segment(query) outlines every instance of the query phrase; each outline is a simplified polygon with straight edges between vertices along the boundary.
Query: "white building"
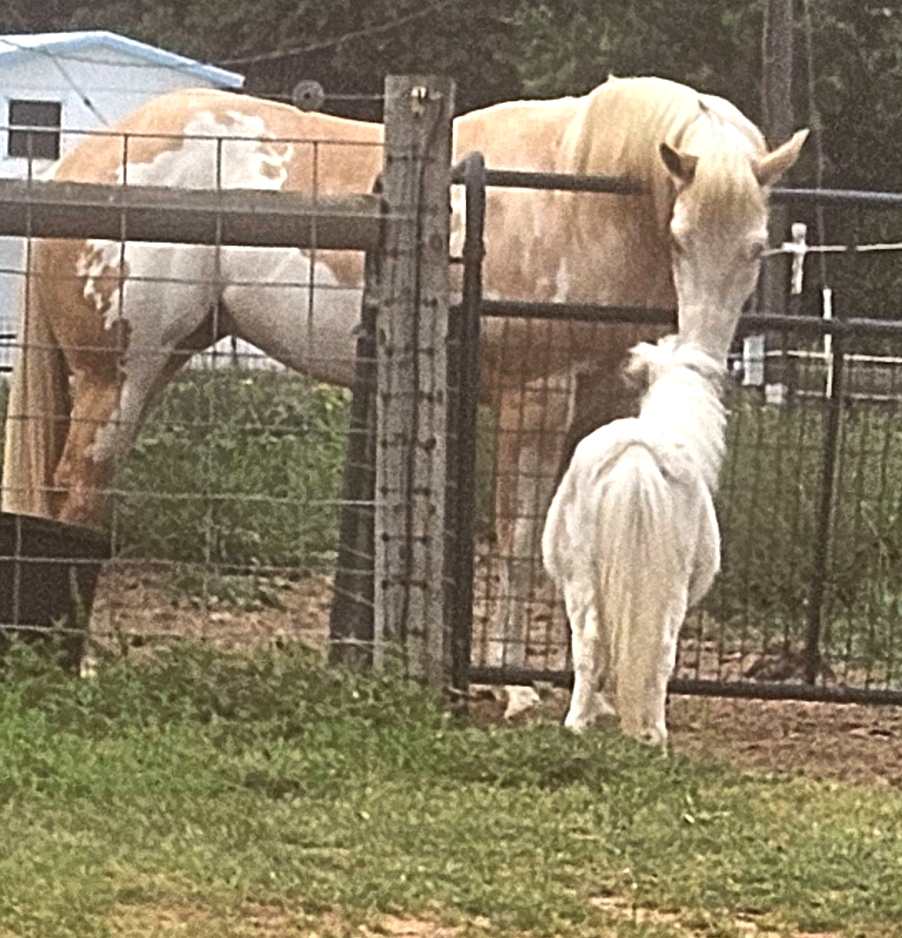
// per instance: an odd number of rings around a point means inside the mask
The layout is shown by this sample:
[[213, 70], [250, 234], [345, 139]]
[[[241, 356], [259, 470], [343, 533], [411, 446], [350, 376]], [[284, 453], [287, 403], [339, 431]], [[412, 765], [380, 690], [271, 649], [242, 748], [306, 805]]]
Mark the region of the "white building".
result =
[[[150, 98], [172, 90], [193, 87], [241, 88], [244, 76], [214, 67], [105, 31], [0, 36], [0, 178], [20, 178], [46, 171], [61, 154], [85, 139], [85, 131], [102, 130]], [[0, 370], [9, 370], [12, 362], [11, 335], [15, 330], [24, 287], [24, 240], [0, 237]], [[47, 128], [39, 131], [21, 128]]]

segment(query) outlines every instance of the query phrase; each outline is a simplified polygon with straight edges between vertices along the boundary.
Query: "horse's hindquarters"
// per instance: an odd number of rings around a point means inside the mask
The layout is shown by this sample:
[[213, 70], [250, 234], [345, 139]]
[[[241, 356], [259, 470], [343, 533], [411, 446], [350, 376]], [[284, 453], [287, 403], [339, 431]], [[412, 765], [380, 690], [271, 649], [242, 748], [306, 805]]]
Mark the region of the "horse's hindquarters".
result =
[[348, 387], [353, 383], [357, 328], [360, 321], [362, 290], [360, 285], [359, 256], [345, 252], [317, 252], [313, 255], [297, 250], [232, 249], [227, 258], [228, 282], [223, 292], [222, 301], [235, 334], [250, 342], [281, 363], [316, 379]]

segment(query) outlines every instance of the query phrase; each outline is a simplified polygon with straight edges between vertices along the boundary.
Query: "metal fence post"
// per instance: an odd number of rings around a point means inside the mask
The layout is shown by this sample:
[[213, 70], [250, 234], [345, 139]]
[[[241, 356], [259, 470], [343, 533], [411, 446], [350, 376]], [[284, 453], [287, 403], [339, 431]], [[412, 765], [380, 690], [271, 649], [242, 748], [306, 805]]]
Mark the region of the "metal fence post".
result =
[[419, 76], [387, 77], [385, 88], [385, 157], [383, 191], [387, 211], [382, 300], [377, 322], [377, 428], [375, 514], [375, 601], [374, 664], [380, 669], [392, 663], [396, 653], [404, 673], [437, 686], [447, 686], [451, 671], [451, 616], [445, 580], [449, 568], [446, 506], [448, 447], [453, 437], [447, 390], [447, 345], [449, 333], [449, 189], [454, 83], [449, 79]]
[[455, 170], [455, 174], [462, 168], [465, 191], [465, 236], [462, 253], [463, 271], [461, 304], [455, 309], [456, 365], [455, 375], [456, 405], [456, 458], [450, 470], [455, 474], [454, 500], [453, 504], [455, 537], [452, 574], [453, 631], [453, 687], [464, 692], [468, 688], [473, 621], [477, 419], [480, 388], [480, 321], [483, 293], [484, 230], [486, 194], [486, 168], [482, 153], [471, 153]]
[[366, 667], [372, 665], [373, 617], [373, 545], [375, 469], [374, 463], [375, 421], [373, 397], [376, 389], [375, 330], [381, 287], [379, 255], [371, 252], [366, 255], [360, 330], [357, 341], [348, 438], [342, 486], [342, 504], [333, 602], [330, 613], [330, 662], [352, 666]]
[[809, 604], [804, 656], [805, 680], [808, 684], [815, 684], [822, 664], [821, 644], [824, 610], [830, 561], [838, 458], [843, 409], [844, 385], [844, 339], [842, 331], [833, 336], [828, 387], [830, 391], [823, 446], [819, 511], [814, 549], [814, 563]]

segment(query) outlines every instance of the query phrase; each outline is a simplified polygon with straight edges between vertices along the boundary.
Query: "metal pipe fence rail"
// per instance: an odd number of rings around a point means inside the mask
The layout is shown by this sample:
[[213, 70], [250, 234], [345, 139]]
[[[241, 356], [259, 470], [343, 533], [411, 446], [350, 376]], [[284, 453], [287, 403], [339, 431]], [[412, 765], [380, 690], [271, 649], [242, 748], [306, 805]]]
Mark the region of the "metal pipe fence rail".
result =
[[[725, 539], [724, 568], [713, 593], [684, 627], [677, 674], [671, 684], [673, 693], [902, 705], [902, 578], [896, 576], [902, 543], [902, 436], [895, 430], [902, 403], [902, 368], [877, 402], [860, 391], [867, 344], [879, 339], [884, 356], [902, 355], [902, 301], [898, 320], [877, 319], [849, 304], [833, 320], [793, 313], [749, 312], [741, 317], [738, 335], [765, 334], [769, 348], [782, 349], [787, 366], [768, 361], [768, 381], [780, 385], [779, 403], [771, 403], [765, 388], [745, 388], [731, 381], [728, 456], [718, 508]], [[549, 593], [529, 597], [539, 612], [529, 626], [526, 666], [486, 663], [486, 631], [491, 632], [491, 606], [495, 559], [491, 542], [482, 542], [477, 556], [476, 619], [460, 617], [472, 648], [466, 679], [479, 684], [570, 683], [568, 635], [559, 600]], [[675, 310], [471, 298], [484, 319], [676, 326]], [[481, 173], [483, 185], [526, 189], [635, 194], [638, 189], [628, 180], [489, 170]], [[902, 193], [780, 188], [771, 193], [772, 201], [793, 205], [902, 211]], [[815, 374], [809, 362], [788, 353], [832, 336], [832, 351]], [[456, 183], [472, 177], [472, 161], [466, 160], [454, 170]], [[468, 192], [468, 204], [484, 212], [485, 193]], [[484, 467], [478, 485], [492, 490], [493, 471]], [[550, 401], [555, 390], [546, 386], [536, 399]], [[855, 250], [848, 251], [844, 263], [854, 263]], [[491, 528], [490, 518], [483, 518], [483, 532]]]

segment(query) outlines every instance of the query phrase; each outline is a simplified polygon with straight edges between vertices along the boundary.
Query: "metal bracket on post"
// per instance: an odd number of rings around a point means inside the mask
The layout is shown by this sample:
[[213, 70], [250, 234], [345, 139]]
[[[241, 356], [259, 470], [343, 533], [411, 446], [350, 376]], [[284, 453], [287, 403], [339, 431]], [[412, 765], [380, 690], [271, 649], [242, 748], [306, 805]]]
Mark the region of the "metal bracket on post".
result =
[[375, 516], [375, 591], [374, 666], [385, 668], [397, 653], [404, 673], [441, 688], [449, 685], [451, 672], [451, 611], [447, 598], [448, 551], [447, 522], [448, 449], [454, 437], [447, 391], [449, 316], [449, 252], [450, 222], [448, 208], [454, 85], [450, 78], [389, 76], [385, 86], [385, 156], [383, 192], [387, 213], [382, 299], [377, 320], [377, 426]]

